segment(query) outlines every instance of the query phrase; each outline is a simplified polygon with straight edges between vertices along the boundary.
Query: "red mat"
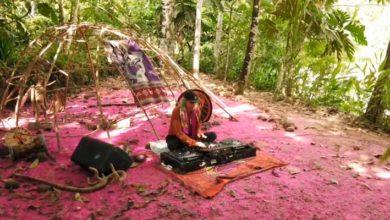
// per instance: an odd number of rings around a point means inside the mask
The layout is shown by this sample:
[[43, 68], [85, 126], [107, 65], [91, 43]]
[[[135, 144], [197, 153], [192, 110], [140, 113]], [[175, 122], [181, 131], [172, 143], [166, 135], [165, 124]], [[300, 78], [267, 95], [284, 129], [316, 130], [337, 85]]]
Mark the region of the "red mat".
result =
[[180, 182], [187, 188], [205, 198], [211, 198], [215, 196], [223, 189], [226, 184], [260, 172], [263, 172], [275, 168], [287, 165], [288, 164], [262, 151], [258, 150], [256, 156], [248, 159], [236, 161], [231, 163], [214, 167], [203, 168], [203, 169], [185, 174], [180, 174], [167, 170], [160, 165], [160, 169], [167, 173]]

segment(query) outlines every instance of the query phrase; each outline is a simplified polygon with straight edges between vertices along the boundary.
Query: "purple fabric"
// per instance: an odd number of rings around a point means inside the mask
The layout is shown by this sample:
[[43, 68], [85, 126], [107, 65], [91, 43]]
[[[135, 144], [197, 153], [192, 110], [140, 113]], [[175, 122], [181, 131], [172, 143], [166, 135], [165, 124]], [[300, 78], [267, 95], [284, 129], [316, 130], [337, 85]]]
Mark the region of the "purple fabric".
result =
[[198, 119], [195, 111], [190, 111], [192, 112], [188, 112], [187, 115], [189, 120], [188, 121], [188, 130], [187, 135], [191, 138], [195, 140], [197, 139], [197, 134], [198, 126]]
[[164, 86], [154, 68], [151, 61], [141, 49], [139, 45], [134, 40], [114, 40], [105, 42], [105, 50], [110, 63], [115, 63], [117, 66], [120, 72], [126, 79], [133, 92], [137, 106], [142, 106], [154, 103], [168, 102], [167, 94]]
[[114, 62], [119, 64], [126, 78], [133, 84], [145, 83], [152, 82], [160, 82], [160, 79], [157, 74], [150, 60], [141, 49], [135, 41], [131, 40], [126, 40], [122, 41], [108, 41], [106, 44], [106, 50], [111, 58]]
[[145, 70], [145, 74], [149, 81], [160, 81], [160, 80], [154, 69], [154, 68], [150, 60], [140, 48], [138, 44], [135, 41], [129, 40], [128, 45], [129, 49], [128, 47], [130, 53], [141, 53], [142, 55], [143, 64], [146, 71]]

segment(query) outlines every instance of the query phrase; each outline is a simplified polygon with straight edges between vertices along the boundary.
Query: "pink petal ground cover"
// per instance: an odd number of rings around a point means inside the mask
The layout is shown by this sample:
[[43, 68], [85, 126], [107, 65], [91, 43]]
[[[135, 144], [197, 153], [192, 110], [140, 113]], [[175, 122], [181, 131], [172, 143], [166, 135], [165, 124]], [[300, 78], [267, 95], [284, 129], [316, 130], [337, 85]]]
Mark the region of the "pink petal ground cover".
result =
[[[291, 118], [300, 128], [294, 132], [273, 129], [274, 124], [256, 119], [262, 112], [251, 104], [224, 99], [229, 109], [240, 122], [229, 121], [221, 109], [216, 108], [213, 120], [221, 122], [221, 125], [214, 126], [210, 130], [217, 132], [219, 140], [226, 138], [236, 138], [246, 142], [259, 141], [264, 145], [263, 150], [272, 155], [289, 163], [287, 167], [279, 168], [272, 172], [259, 173], [227, 185], [223, 191], [210, 201], [192, 193], [175, 181], [171, 181], [165, 194], [158, 196], [144, 208], [126, 210], [120, 215], [118, 219], [180, 219], [184, 218], [219, 219], [390, 219], [390, 171], [384, 166], [375, 165], [377, 160], [373, 155], [381, 153], [390, 142], [389, 137], [381, 137], [345, 130], [341, 131], [313, 129], [313, 124], [320, 126], [322, 122], [304, 115], [291, 114]], [[137, 194], [137, 185], [147, 190], [156, 189], [170, 177], [156, 167], [159, 162], [159, 158], [144, 148], [149, 141], [156, 139], [141, 109], [125, 106], [104, 107], [104, 114], [109, 118], [120, 118], [119, 127], [110, 131], [112, 143], [119, 144], [129, 141], [134, 154], [145, 153], [149, 155], [147, 161], [136, 167], [129, 169], [124, 186], [113, 183], [99, 191], [87, 194], [81, 194], [81, 199], [70, 192], [37, 192], [38, 184], [20, 180], [20, 188], [9, 192], [2, 184], [0, 188], [0, 219], [110, 219], [117, 215], [131, 201], [138, 205], [144, 201], [143, 197]], [[49, 149], [57, 158], [56, 162], [46, 161], [31, 169], [30, 162], [21, 161], [14, 165], [7, 159], [0, 159], [0, 175], [4, 180], [18, 169], [24, 174], [59, 183], [65, 183], [76, 186], [87, 186], [86, 177], [91, 175], [71, 162], [70, 157], [81, 137], [91, 132], [79, 121], [84, 120], [98, 121], [98, 111], [95, 98], [85, 99], [82, 92], [77, 97], [70, 100], [67, 104], [66, 113], [59, 114], [62, 151], [56, 153], [56, 141], [54, 132], [44, 132]], [[157, 131], [164, 139], [169, 123], [168, 114], [172, 109], [166, 104], [147, 108]], [[125, 99], [132, 100], [128, 90], [103, 91], [103, 103], [121, 103]], [[26, 109], [22, 114], [22, 124], [31, 119], [31, 109]], [[90, 135], [102, 140], [109, 141], [105, 132], [99, 131]], [[351, 147], [356, 145], [368, 147], [357, 150]], [[13, 120], [5, 120], [12, 126]]]

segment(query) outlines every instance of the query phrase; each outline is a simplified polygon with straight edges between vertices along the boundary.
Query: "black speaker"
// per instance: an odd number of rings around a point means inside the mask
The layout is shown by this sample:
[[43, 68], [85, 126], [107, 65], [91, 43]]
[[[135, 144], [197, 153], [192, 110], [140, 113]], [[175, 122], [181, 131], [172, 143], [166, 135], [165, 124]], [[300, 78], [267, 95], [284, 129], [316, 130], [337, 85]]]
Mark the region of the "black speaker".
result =
[[130, 167], [133, 162], [130, 156], [126, 152], [119, 148], [111, 144], [106, 143], [99, 140], [88, 137], [83, 137], [80, 141], [77, 147], [71, 156], [71, 160], [82, 167], [88, 169], [90, 166], [98, 170], [100, 174], [108, 174], [112, 172], [110, 166], [111, 163], [116, 170], [126, 170]]

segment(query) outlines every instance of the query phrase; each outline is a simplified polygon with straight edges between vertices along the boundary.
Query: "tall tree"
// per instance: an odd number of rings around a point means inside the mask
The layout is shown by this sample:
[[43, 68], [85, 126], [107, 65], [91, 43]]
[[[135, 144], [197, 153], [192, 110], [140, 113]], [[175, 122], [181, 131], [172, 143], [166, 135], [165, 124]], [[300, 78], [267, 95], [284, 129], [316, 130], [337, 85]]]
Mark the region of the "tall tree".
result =
[[236, 0], [232, 0], [234, 1], [231, 1], [229, 12], [229, 17], [227, 33], [227, 49], [226, 56], [225, 69], [223, 75], [224, 73], [224, 75], [223, 79], [225, 83], [226, 82], [229, 68], [230, 62], [230, 52], [231, 46], [230, 42], [231, 36], [232, 23], [232, 19], [233, 13], [234, 5], [236, 2]]
[[223, 5], [224, 1], [221, 1], [219, 5], [217, 7], [218, 12], [217, 19], [217, 23], [215, 40], [214, 49], [214, 54], [213, 52], [215, 64], [214, 65], [214, 73], [217, 75], [219, 75], [220, 67], [220, 58], [219, 60], [220, 55], [220, 51], [222, 38], [223, 30], [223, 17], [224, 19]]
[[30, 9], [29, 16], [32, 18], [34, 18], [36, 14], [36, 5], [35, 1], [30, 1]]
[[199, 73], [200, 57], [201, 37], [201, 30], [202, 16], [202, 12], [203, 0], [197, 0], [196, 11], [195, 27], [194, 42], [194, 51], [193, 62], [193, 74], [195, 78], [199, 78]]
[[58, 0], [58, 7], [59, 19], [59, 23], [60, 25], [64, 24], [64, 9], [63, 0]]
[[388, 96], [390, 96], [390, 91], [388, 90], [390, 86], [390, 41], [389, 41], [386, 54], [385, 60], [381, 69], [380, 75], [379, 75], [373, 91], [367, 106], [366, 111], [364, 115], [371, 123], [380, 123], [382, 118], [384, 114], [385, 109], [390, 106], [390, 102]]
[[253, 6], [252, 19], [249, 36], [244, 62], [241, 71], [240, 75], [240, 79], [236, 93], [238, 95], [242, 95], [244, 92], [251, 67], [251, 64], [255, 49], [255, 45], [258, 31], [259, 15], [260, 1], [258, 0], [253, 0]]
[[72, 0], [72, 11], [71, 15], [70, 22], [74, 24], [78, 23], [78, 19], [80, 7], [80, 0]]
[[172, 16], [173, 12], [174, 0], [161, 0], [162, 8], [162, 19], [161, 26], [162, 38], [160, 44], [161, 49], [168, 53], [168, 54], [172, 56], [174, 52], [174, 44], [172, 34]]

